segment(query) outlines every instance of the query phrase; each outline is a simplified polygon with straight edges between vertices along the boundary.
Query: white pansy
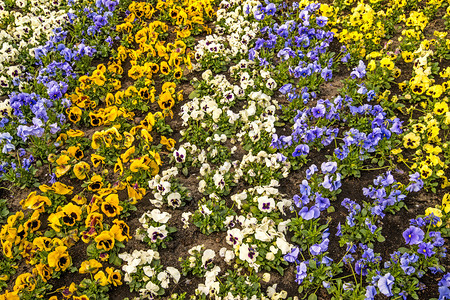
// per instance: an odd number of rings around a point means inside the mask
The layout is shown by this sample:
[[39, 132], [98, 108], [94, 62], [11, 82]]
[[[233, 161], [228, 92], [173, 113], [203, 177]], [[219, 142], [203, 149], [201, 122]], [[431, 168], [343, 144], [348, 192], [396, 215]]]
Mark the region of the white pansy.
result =
[[247, 261], [249, 264], [253, 264], [256, 260], [257, 255], [258, 257], [258, 252], [257, 252], [251, 247], [248, 244], [244, 243], [239, 247], [239, 259], [243, 261]]
[[168, 233], [167, 228], [166, 230], [166, 225], [162, 225], [157, 227], [151, 226], [147, 229], [147, 234], [149, 238], [150, 238], [152, 242], [156, 242], [156, 241], [165, 239], [167, 237]]
[[182, 216], [181, 219], [183, 223], [183, 228], [185, 229], [189, 227], [189, 219], [192, 214], [191, 212], [184, 212], [183, 214], [182, 212]]
[[235, 255], [234, 251], [230, 250], [227, 250], [225, 253], [224, 261], [227, 263], [231, 263], [232, 261], [233, 259], [234, 261]]
[[168, 222], [168, 220], [172, 217], [170, 216], [172, 215], [167, 212], [162, 212], [158, 209], [153, 209], [150, 213], [151, 218], [156, 222], [161, 223], [163, 224]]
[[267, 252], [266, 257], [265, 256], [266, 260], [271, 261], [272, 261], [276, 258], [275, 257], [274, 253], [270, 252]]
[[157, 295], [158, 291], [159, 291], [160, 287], [151, 281], [148, 281], [145, 287], [145, 290], [149, 292], [153, 295]]
[[201, 208], [201, 210], [202, 214], [206, 215], [210, 215], [212, 212], [206, 205], [202, 205]]
[[177, 269], [173, 267], [167, 267], [166, 270], [170, 275], [173, 279], [175, 283], [178, 283], [181, 277], [181, 275], [178, 269]]
[[211, 168], [209, 164], [207, 163], [203, 163], [200, 169], [200, 175], [203, 176], [204, 176], [211, 171]]
[[168, 273], [165, 271], [161, 271], [157, 276], [157, 278], [160, 282], [162, 288], [167, 289], [169, 286], [170, 281], [169, 278]]
[[240, 229], [236, 228], [234, 228], [232, 229], [227, 231], [227, 234], [226, 241], [229, 245], [234, 246], [239, 245], [242, 241], [244, 236]]
[[162, 196], [170, 192], [171, 188], [171, 183], [167, 181], [161, 181], [157, 186], [156, 188]]
[[177, 192], [173, 193], [170, 193], [167, 198], [168, 204], [170, 206], [174, 208], [176, 208], [180, 206], [182, 202], [181, 201], [181, 194]]
[[290, 222], [290, 220], [285, 220], [287, 221], [283, 221], [279, 223], [277, 228], [279, 232], [284, 233], [286, 233], [287, 227], [287, 226]]
[[258, 206], [259, 210], [263, 212], [270, 213], [275, 207], [275, 202], [273, 198], [270, 198], [266, 196], [262, 196], [258, 198]]
[[247, 199], [247, 192], [245, 191], [242, 192], [231, 196], [231, 200], [234, 201], [237, 205], [239, 210], [241, 208], [242, 202], [243, 201]]
[[288, 243], [284, 238], [280, 237], [278, 237], [276, 241], [276, 244], [277, 246], [281, 251], [283, 255], [287, 254], [292, 249], [291, 244]]
[[215, 186], [221, 190], [225, 187], [225, 180], [223, 175], [218, 173], [215, 173], [213, 177], [213, 179]]
[[198, 191], [201, 193], [203, 193], [204, 192], [207, 185], [206, 181], [204, 180], [200, 180], [199, 183]]
[[149, 266], [144, 266], [143, 269], [144, 274], [150, 278], [154, 276], [155, 275], [155, 271], [153, 267]]
[[204, 251], [201, 258], [203, 267], [206, 267], [207, 263], [208, 264], [214, 259], [215, 255], [215, 251], [211, 249], [208, 249]]

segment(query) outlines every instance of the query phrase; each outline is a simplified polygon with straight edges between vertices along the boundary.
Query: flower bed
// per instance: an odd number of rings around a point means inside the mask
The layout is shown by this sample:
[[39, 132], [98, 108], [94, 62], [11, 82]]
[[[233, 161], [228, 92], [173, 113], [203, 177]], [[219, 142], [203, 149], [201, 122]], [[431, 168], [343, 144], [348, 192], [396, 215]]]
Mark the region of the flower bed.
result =
[[[4, 65], [9, 69], [18, 61], [22, 66], [15, 79], [8, 77], [0, 124], [2, 193], [6, 201], [0, 201], [1, 282], [1, 299], [152, 299], [156, 298], [275, 299], [374, 299], [382, 295], [393, 298], [450, 299], [450, 283], [446, 250], [449, 235], [448, 148], [448, 42], [446, 36], [448, 8], [446, 3], [334, 1], [333, 5], [309, 2], [209, 1], [154, 1], [146, 2], [98, 0], [94, 3], [83, 1], [66, 3], [68, 9], [52, 22], [52, 35], [47, 24], [31, 24], [33, 34], [45, 29], [46, 35], [18, 45], [28, 55], [12, 55]], [[21, 26], [20, 17], [10, 18], [21, 10], [37, 13], [30, 2], [7, 3], [2, 24]]]

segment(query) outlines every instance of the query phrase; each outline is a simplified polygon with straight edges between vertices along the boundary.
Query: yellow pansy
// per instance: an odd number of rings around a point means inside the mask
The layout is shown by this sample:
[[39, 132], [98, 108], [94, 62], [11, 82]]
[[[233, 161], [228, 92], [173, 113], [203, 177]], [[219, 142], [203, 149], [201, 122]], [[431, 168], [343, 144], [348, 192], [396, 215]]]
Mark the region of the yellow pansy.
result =
[[405, 148], [415, 149], [416, 148], [419, 146], [421, 138], [413, 133], [411, 132], [410, 132], [403, 137], [403, 144]]
[[90, 166], [88, 163], [84, 162], [79, 162], [73, 167], [73, 171], [76, 177], [80, 180], [81, 180], [85, 179], [88, 174], [90, 170]]
[[65, 246], [58, 246], [56, 249], [48, 254], [48, 265], [52, 268], [57, 271], [61, 270], [63, 271], [67, 269], [71, 264], [71, 258], [67, 251], [67, 247]]

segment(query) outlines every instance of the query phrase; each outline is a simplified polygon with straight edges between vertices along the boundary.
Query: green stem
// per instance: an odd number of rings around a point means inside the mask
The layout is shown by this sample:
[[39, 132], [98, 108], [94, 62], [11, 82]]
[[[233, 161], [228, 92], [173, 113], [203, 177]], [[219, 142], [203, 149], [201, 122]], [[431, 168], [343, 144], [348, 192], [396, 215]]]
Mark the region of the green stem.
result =
[[389, 166], [384, 166], [382, 167], [374, 168], [362, 169], [359, 170], [363, 171], [369, 171], [378, 170], [382, 169], [389, 168]]
[[349, 263], [350, 267], [351, 268], [353, 277], [354, 277], [355, 282], [356, 286], [358, 283], [355, 273], [353, 267], [351, 263]]
[[0, 189], [4, 189], [10, 191], [8, 192], [12, 192], [11, 189], [5, 187], [1, 187], [0, 185]]

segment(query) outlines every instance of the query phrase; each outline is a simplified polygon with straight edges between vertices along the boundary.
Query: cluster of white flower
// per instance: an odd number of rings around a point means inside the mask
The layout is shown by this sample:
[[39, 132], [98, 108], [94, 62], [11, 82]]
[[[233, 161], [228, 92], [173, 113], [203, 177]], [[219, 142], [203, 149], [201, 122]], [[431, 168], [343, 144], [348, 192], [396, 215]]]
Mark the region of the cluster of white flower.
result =
[[[217, 23], [223, 26], [216, 26], [214, 34], [208, 36], [203, 40], [199, 41], [195, 48], [195, 57], [199, 62], [206, 54], [210, 55], [209, 59], [216, 59], [220, 57], [224, 57], [228, 61], [237, 56], [238, 54], [242, 56], [248, 54], [248, 44], [257, 34], [259, 23], [257, 22], [249, 22], [247, 16], [261, 3], [258, 1], [246, 1], [240, 5], [235, 6], [234, 10], [228, 8], [233, 5], [224, 0], [221, 4], [222, 8], [217, 11]], [[196, 64], [195, 67], [198, 69], [200, 65]], [[247, 11], [243, 10], [247, 7]]]
[[[292, 249], [293, 245], [286, 241], [285, 233], [288, 221], [280, 222], [277, 226], [273, 220], [267, 217], [260, 220], [250, 214], [246, 216], [241, 215], [237, 216], [230, 216], [226, 221], [229, 228], [227, 232], [226, 242], [233, 247], [234, 254], [242, 261], [247, 262], [249, 266], [258, 272], [260, 265], [256, 262], [259, 255], [257, 241], [267, 243], [269, 249], [264, 258], [269, 261], [273, 261], [279, 252], [284, 255], [288, 253]], [[220, 251], [226, 262], [232, 261], [233, 255], [225, 249]]]
[[[228, 152], [234, 154], [240, 141], [241, 147], [245, 139], [255, 143], [263, 136], [270, 138], [275, 131], [277, 101], [267, 94], [276, 89], [277, 85], [268, 69], [253, 71], [254, 62], [246, 59], [248, 55], [248, 42], [255, 37], [261, 23], [249, 21], [248, 15], [253, 14], [260, 1], [223, 1], [217, 13], [218, 19], [215, 29], [216, 34], [207, 37], [196, 46], [196, 59], [201, 60], [211, 52], [218, 56], [227, 56], [238, 63], [230, 67], [226, 74], [214, 75], [211, 70], [204, 71], [199, 85], [203, 91], [208, 90], [207, 94], [198, 95], [182, 106], [180, 114], [184, 126], [200, 127], [208, 130], [217, 131], [205, 139], [207, 147], [182, 146], [174, 152], [174, 158], [182, 162], [184, 157], [193, 153], [197, 162], [201, 163], [198, 192], [207, 193], [212, 202], [221, 201], [219, 196], [230, 177], [236, 183], [250, 176], [255, 176], [263, 170], [278, 174], [278, 178], [287, 177], [290, 169], [290, 163], [282, 160], [279, 156], [262, 151], [253, 156], [252, 150], [240, 160], [233, 161], [228, 158], [217, 166], [212, 161], [217, 151], [213, 145], [220, 143], [226, 147], [233, 146]], [[228, 215], [223, 224], [228, 228], [226, 240], [230, 246], [221, 248], [218, 254], [228, 264], [243, 262], [257, 272], [264, 266], [270, 265], [292, 250], [293, 246], [286, 239], [287, 225], [290, 221], [275, 222], [268, 214], [285, 214], [288, 208], [292, 206], [292, 201], [284, 198], [278, 189], [278, 181], [273, 179], [266, 183], [249, 188], [230, 197], [240, 211], [247, 204], [259, 208], [259, 213], [252, 214], [245, 211], [236, 216]], [[200, 284], [196, 290], [197, 295], [204, 294], [216, 299], [221, 299], [215, 296], [221, 286], [216, 278], [220, 271], [218, 265], [211, 269], [207, 271], [205, 283]], [[267, 292], [275, 299], [285, 298], [286, 292], [276, 293], [276, 285], [269, 288]], [[204, 216], [215, 213], [205, 205], [199, 205], [199, 209]], [[189, 219], [192, 215], [186, 213], [181, 217], [185, 228], [189, 226]], [[246, 105], [236, 113], [233, 106], [242, 99]], [[232, 136], [223, 134], [222, 126], [232, 127]], [[192, 248], [189, 253], [204, 250], [203, 244]], [[222, 299], [235, 299], [231, 294]], [[183, 130], [182, 135], [191, 131]], [[196, 266], [193, 260], [190, 265]]]
[[[167, 289], [171, 281], [175, 283], [179, 282], [181, 275], [178, 269], [171, 267], [166, 267], [164, 271], [160, 264], [154, 262], [160, 260], [160, 256], [158, 252], [150, 249], [148, 250], [134, 250], [131, 254], [126, 252], [118, 255], [125, 262], [122, 268], [124, 272], [124, 280], [126, 283], [130, 283], [134, 280], [141, 280], [145, 283], [145, 287], [140, 289], [139, 292], [143, 299], [150, 296], [152, 299], [161, 289]], [[142, 277], [138, 274], [141, 270], [145, 274]], [[136, 278], [132, 277], [136, 274]]]
[[[214, 123], [218, 123], [221, 116], [225, 108], [220, 108], [216, 101], [210, 96], [206, 95], [200, 99], [199, 98], [195, 98], [191, 101], [183, 105], [181, 109], [181, 117], [183, 121], [183, 126], [188, 125], [189, 120], [199, 121], [203, 121], [204, 117], [210, 117]], [[201, 125], [205, 129], [209, 124], [205, 122], [202, 122]]]
[[219, 74], [214, 76], [211, 70], [207, 70], [202, 73], [202, 78], [212, 91], [210, 95], [218, 102], [219, 107], [222, 107], [224, 105], [228, 105], [233, 102], [237, 98], [242, 98], [245, 94], [243, 89], [238, 85], [234, 85], [229, 82], [225, 75]]
[[22, 72], [23, 67], [15, 64], [20, 55], [30, 55], [34, 58], [34, 48], [41, 45], [53, 35], [53, 29], [59, 27], [64, 23], [68, 21], [67, 9], [64, 5], [65, 1], [57, 0], [50, 1], [42, 0], [16, 0], [15, 5], [20, 9], [8, 9], [4, 1], [0, 0], [0, 19], [7, 23], [7, 27], [0, 30], [0, 74], [0, 85], [3, 89], [9, 87], [12, 79], [17, 78]]
[[[139, 219], [142, 228], [137, 228], [135, 237], [139, 240], [143, 241], [146, 236], [152, 243], [161, 240], [165, 239], [168, 235], [168, 231], [166, 227], [166, 224], [172, 215], [166, 212], [162, 212], [158, 209], [153, 209], [152, 211], [148, 211], [143, 214]], [[156, 222], [160, 226], [153, 226], [152, 223]]]
[[[188, 250], [188, 254], [190, 255], [187, 259], [189, 263], [189, 268], [193, 269], [195, 268], [199, 268], [207, 270], [204, 276], [205, 280], [204, 285], [203, 283], [199, 284], [195, 292], [197, 296], [203, 294], [212, 296], [218, 292], [220, 288], [220, 282], [216, 280], [216, 276], [217, 277], [221, 270], [219, 266], [214, 265], [213, 261], [216, 256], [215, 250], [209, 249], [205, 249], [205, 247], [202, 243], [201, 245], [197, 245]], [[201, 258], [201, 263], [196, 261]], [[201, 253], [201, 257], [199, 256]]]
[[269, 213], [276, 209], [284, 215], [286, 214], [285, 209], [291, 207], [292, 203], [291, 199], [285, 199], [283, 194], [281, 194], [277, 187], [278, 187], [278, 181], [273, 180], [270, 185], [264, 186], [258, 186], [251, 188], [245, 190], [239, 193], [235, 194], [231, 196], [231, 200], [236, 204], [239, 209], [241, 208], [243, 203], [253, 203], [257, 204], [260, 211], [262, 212]]
[[199, 284], [198, 287], [195, 292], [198, 295], [203, 294], [212, 296], [214, 294], [218, 293], [220, 289], [220, 282], [216, 280], [217, 275], [219, 274], [221, 270], [219, 266], [214, 266], [211, 270], [207, 271], [205, 275], [204, 274], [205, 282], [204, 284]]
[[[272, 134], [276, 132], [275, 123], [279, 119], [275, 113], [277, 103], [276, 99], [272, 101], [270, 96], [269, 96], [260, 91], [256, 92], [251, 92], [249, 96], [250, 99], [245, 109], [240, 111], [241, 120], [244, 122], [244, 126], [242, 126], [240, 131], [237, 135], [240, 142], [245, 135], [253, 142], [257, 142], [265, 132], [271, 138]], [[258, 107], [262, 108], [263, 111], [260, 115], [256, 114]]]
[[149, 181], [149, 186], [153, 193], [154, 199], [150, 199], [150, 202], [154, 205], [159, 208], [165, 203], [166, 203], [170, 206], [175, 208], [180, 206], [182, 202], [181, 195], [180, 193], [171, 190], [172, 185], [171, 181], [174, 177], [178, 175], [178, 170], [175, 166], [169, 169], [162, 172], [162, 175], [157, 175]]
[[[200, 169], [200, 174], [202, 177], [211, 176], [212, 174], [212, 178], [215, 186], [217, 190], [222, 190], [224, 189], [226, 184], [224, 175], [228, 173], [233, 165], [228, 161], [226, 161], [223, 165], [218, 168], [214, 169], [212, 169], [210, 165], [207, 163], [202, 164], [201, 168]], [[205, 179], [201, 179], [199, 183], [198, 191], [202, 193], [204, 192], [207, 185], [207, 183]]]
[[253, 155], [251, 150], [243, 157], [239, 167], [235, 170], [234, 179], [237, 183], [244, 175], [248, 176], [253, 177], [257, 175], [256, 170], [254, 170], [254, 166], [258, 166], [258, 168], [266, 168], [271, 171], [276, 171], [281, 177], [285, 178], [289, 175], [290, 165], [289, 161], [279, 161], [277, 154], [270, 154], [264, 151], [260, 151], [257, 155]]

